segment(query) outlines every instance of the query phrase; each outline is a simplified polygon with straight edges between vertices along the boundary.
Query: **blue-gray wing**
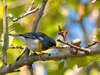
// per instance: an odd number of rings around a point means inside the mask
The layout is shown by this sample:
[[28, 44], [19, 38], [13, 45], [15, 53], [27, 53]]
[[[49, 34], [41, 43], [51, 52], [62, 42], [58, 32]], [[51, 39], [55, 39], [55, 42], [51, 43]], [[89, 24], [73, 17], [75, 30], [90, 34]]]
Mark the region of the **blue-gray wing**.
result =
[[48, 38], [49, 37], [45, 34], [40, 32], [28, 32], [30, 33], [20, 34], [8, 34], [11, 36], [20, 37], [18, 38], [22, 37], [28, 39], [39, 39], [40, 41], [44, 41], [43, 40]]
[[19, 36], [24, 36], [22, 37], [33, 39], [38, 39], [36, 38], [40, 39], [40, 37], [43, 38], [47, 36], [48, 35], [43, 34], [45, 33], [37, 32], [29, 32], [31, 33], [19, 34]]

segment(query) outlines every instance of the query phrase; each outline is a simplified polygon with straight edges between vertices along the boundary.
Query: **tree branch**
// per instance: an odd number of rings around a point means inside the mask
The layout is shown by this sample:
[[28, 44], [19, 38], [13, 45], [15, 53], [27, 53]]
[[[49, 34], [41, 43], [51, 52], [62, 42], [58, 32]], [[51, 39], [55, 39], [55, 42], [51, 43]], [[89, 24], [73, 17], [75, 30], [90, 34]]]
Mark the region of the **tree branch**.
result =
[[43, 3], [40, 9], [40, 11], [37, 16], [33, 24], [33, 26], [32, 31], [35, 32], [37, 28], [39, 21], [43, 13], [45, 7], [48, 0], [43, 0]]
[[3, 50], [3, 54], [4, 52], [3, 57], [3, 66], [6, 66], [7, 64], [7, 52], [6, 54], [7, 46], [7, 37], [8, 39], [7, 35], [7, 31], [8, 33], [7, 28], [7, 7], [6, 0], [3, 0], [4, 8], [3, 23], [3, 29], [4, 37]]
[[9, 73], [13, 71], [15, 69], [19, 69], [17, 68], [21, 67], [25, 65], [29, 65], [36, 61], [42, 61], [53, 60], [57, 60], [71, 58], [80, 57], [84, 56], [88, 56], [98, 54], [100, 54], [100, 47], [96, 47], [98, 48], [90, 48], [91, 52], [90, 51], [89, 55], [87, 55], [83, 52], [79, 52], [76, 56], [71, 54], [69, 50], [66, 50], [64, 53], [60, 52], [62, 53], [51, 54], [45, 53], [47, 54], [42, 54], [38, 55], [34, 54], [31, 55], [26, 57], [24, 56], [22, 56], [19, 60], [14, 63], [4, 67], [3, 69], [0, 69], [0, 74]]
[[91, 43], [89, 44], [84, 48], [89, 48], [95, 45], [95, 44], [99, 44], [100, 42], [100, 41], [95, 40]]

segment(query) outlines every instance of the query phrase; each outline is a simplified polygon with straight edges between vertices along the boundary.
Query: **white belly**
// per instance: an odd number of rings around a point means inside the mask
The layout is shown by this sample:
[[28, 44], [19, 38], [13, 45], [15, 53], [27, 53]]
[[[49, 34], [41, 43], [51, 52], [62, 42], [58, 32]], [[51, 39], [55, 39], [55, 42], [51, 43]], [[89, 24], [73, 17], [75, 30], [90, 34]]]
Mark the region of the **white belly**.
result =
[[40, 51], [39, 48], [39, 40], [35, 39], [37, 40], [27, 39], [26, 40], [26, 44], [28, 48], [34, 51]]

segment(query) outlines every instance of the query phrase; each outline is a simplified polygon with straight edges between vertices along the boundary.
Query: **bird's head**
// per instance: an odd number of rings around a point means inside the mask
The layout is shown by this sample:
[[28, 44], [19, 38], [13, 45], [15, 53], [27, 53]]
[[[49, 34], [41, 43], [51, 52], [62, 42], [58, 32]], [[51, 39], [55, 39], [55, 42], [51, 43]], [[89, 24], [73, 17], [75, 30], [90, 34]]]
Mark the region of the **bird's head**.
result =
[[46, 50], [51, 48], [55, 48], [56, 46], [56, 41], [53, 39], [49, 37], [45, 37], [47, 38], [43, 38], [45, 39], [41, 41], [42, 43], [41, 42], [40, 46], [42, 50]]
[[51, 48], [55, 48], [56, 46], [56, 41], [55, 40], [51, 38], [52, 39], [49, 39], [48, 47], [49, 46]]

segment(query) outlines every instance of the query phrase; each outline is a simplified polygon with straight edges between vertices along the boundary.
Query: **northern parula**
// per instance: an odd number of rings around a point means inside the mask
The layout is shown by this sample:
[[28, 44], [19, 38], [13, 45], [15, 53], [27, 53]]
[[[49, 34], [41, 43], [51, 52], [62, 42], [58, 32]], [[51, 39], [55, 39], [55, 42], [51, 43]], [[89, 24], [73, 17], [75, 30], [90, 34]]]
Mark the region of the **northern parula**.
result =
[[49, 49], [50, 48], [55, 48], [56, 46], [56, 41], [47, 35], [43, 33], [39, 32], [28, 32], [30, 33], [18, 34], [9, 34], [10, 36], [14, 36], [19, 38], [25, 42], [27, 47], [35, 52], [38, 52]]

